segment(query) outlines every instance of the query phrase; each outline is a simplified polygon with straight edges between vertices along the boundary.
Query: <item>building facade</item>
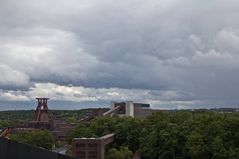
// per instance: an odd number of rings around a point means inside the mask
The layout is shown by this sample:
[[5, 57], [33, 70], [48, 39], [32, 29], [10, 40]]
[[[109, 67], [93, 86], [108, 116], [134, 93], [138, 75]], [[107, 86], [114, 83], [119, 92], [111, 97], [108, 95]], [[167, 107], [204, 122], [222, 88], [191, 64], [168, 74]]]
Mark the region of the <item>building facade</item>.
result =
[[72, 149], [72, 155], [77, 159], [104, 159], [105, 148], [105, 144], [106, 145], [114, 141], [114, 134], [110, 134], [97, 138], [76, 138], [73, 140]]
[[103, 114], [105, 116], [117, 115], [122, 116], [140, 117], [145, 117], [150, 115], [155, 112], [160, 112], [163, 110], [158, 110], [152, 109], [150, 108], [150, 104], [139, 103], [135, 103], [132, 101], [128, 101], [124, 102], [111, 102], [111, 109]]

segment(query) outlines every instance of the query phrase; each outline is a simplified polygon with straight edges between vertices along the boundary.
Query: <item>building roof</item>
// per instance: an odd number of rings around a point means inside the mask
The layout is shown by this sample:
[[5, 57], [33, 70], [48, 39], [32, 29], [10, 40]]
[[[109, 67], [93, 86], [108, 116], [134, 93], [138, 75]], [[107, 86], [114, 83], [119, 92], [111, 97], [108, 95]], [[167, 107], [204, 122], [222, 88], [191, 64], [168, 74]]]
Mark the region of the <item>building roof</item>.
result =
[[3, 138], [0, 138], [0, 159], [74, 159], [70, 157], [65, 155], [54, 152], [41, 148], [36, 147], [26, 144], [21, 143]]

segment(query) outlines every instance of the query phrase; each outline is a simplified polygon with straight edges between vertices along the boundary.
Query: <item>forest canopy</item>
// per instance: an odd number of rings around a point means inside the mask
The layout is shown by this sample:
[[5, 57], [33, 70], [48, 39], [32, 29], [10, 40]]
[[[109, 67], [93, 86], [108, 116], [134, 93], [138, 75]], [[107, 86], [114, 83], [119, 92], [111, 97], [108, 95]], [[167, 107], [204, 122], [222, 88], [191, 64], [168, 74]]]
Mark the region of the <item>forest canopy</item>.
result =
[[70, 135], [71, 140], [76, 137], [98, 137], [110, 133], [115, 133], [115, 142], [110, 146], [116, 149], [110, 151], [117, 155], [116, 150], [120, 150], [121, 146], [127, 147], [132, 152], [140, 152], [143, 159], [187, 159], [212, 159], [210, 158], [219, 159], [239, 159], [239, 113], [225, 113], [203, 112], [188, 112], [180, 111], [178, 112], [168, 112], [156, 113], [144, 119], [127, 117], [120, 117], [116, 116], [110, 117], [99, 117], [88, 123], [82, 123], [76, 128], [72, 130]]
[[[235, 112], [231, 113], [225, 113], [205, 111], [172, 111], [170, 112], [159, 112], [145, 118], [119, 117], [120, 116], [104, 117], [97, 117], [89, 122], [81, 123], [76, 127], [70, 131], [69, 146], [71, 143], [73, 138], [84, 137], [99, 137], [111, 133], [115, 134], [115, 141], [106, 147], [106, 158], [121, 158], [125, 156], [124, 158], [130, 158], [136, 152], [141, 154], [143, 159], [204, 159], [239, 159], [239, 113]], [[46, 148], [51, 149], [54, 143], [51, 135], [46, 131], [42, 131], [38, 132], [27, 132], [9, 136], [14, 140]], [[2, 112], [3, 116], [0, 116], [0, 124], [3, 127], [25, 121], [31, 120], [31, 115], [33, 111], [17, 111], [13, 113], [9, 112]], [[57, 116], [73, 121], [73, 117], [76, 121], [87, 113], [84, 111], [57, 111], [52, 112]]]

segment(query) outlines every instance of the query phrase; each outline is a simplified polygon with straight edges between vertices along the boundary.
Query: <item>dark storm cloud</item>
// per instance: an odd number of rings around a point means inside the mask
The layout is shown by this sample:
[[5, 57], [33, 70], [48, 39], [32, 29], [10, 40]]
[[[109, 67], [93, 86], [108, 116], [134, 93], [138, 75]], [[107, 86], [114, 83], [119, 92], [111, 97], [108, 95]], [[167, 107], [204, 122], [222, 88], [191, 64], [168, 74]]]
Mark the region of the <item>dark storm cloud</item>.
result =
[[[239, 3], [233, 0], [224, 1], [220, 0], [205, 1], [187, 0], [152, 0], [148, 1], [138, 0], [131, 0], [113, 1], [105, 0], [99, 1], [95, 0], [49, 1], [24, 0], [20, 1], [12, 0], [1, 0], [0, 5], [0, 73], [3, 75], [0, 82], [2, 100], [9, 96], [13, 99], [26, 99], [33, 98], [32, 90], [40, 90], [44, 84], [52, 91], [52, 97], [58, 98], [59, 93], [54, 93], [57, 87], [48, 84], [64, 85], [67, 91], [72, 84], [73, 91], [78, 90], [78, 86], [85, 87], [86, 91], [84, 101], [90, 100], [94, 91], [100, 93], [94, 95], [98, 101], [115, 99], [110, 97], [103, 99], [102, 94], [106, 94], [112, 88], [117, 88], [114, 93], [127, 89], [124, 93], [128, 94], [132, 91], [137, 94], [134, 90], [140, 89], [138, 96], [144, 98], [144, 101], [152, 103], [156, 106], [162, 104], [168, 107], [173, 107], [208, 106], [216, 104], [220, 106], [239, 105], [237, 98], [239, 82], [239, 23], [237, 19]], [[126, 98], [121, 94], [118, 98], [123, 100]], [[72, 93], [71, 100], [76, 99]], [[19, 92], [9, 92], [17, 89]], [[133, 97], [138, 101], [140, 98]], [[19, 95], [27, 96], [25, 98]], [[39, 87], [39, 83], [43, 84]]]

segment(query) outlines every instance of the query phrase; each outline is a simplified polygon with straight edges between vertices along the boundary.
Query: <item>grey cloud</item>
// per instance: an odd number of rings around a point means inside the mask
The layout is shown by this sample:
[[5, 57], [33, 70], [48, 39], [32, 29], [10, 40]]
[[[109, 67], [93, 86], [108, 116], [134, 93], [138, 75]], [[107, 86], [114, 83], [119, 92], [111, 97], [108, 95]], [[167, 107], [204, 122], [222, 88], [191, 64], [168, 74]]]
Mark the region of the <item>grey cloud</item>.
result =
[[[150, 90], [152, 94], [146, 97], [145, 101], [169, 106], [178, 105], [182, 106], [181, 102], [188, 101], [187, 106], [196, 106], [203, 105], [208, 106], [214, 103], [221, 105], [237, 105], [239, 101], [237, 100], [239, 75], [239, 52], [239, 23], [237, 19], [239, 3], [233, 0], [225, 2], [221, 0], [207, 1], [185, 0], [153, 0], [149, 1], [135, 0], [110, 1], [106, 0], [99, 1], [93, 0], [52, 1], [2, 0], [0, 4], [0, 72], [5, 75], [0, 81], [0, 89], [5, 90], [23, 90], [23, 87], [33, 88], [36, 83], [52, 83], [63, 85], [83, 86], [84, 88], [101, 89], [108, 89], [115, 88], [132, 90], [137, 89]], [[83, 94], [73, 93], [76, 98], [82, 98]], [[103, 100], [102, 92], [96, 91], [99, 95]], [[61, 96], [60, 91], [53, 96]], [[95, 94], [86, 98], [98, 96]]]
[[29, 76], [23, 72], [18, 71], [11, 68], [9, 66], [0, 64], [0, 72], [1, 76], [0, 81], [0, 87], [3, 88], [15, 88], [13, 87], [22, 88], [28, 86], [29, 82]]

